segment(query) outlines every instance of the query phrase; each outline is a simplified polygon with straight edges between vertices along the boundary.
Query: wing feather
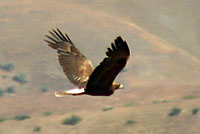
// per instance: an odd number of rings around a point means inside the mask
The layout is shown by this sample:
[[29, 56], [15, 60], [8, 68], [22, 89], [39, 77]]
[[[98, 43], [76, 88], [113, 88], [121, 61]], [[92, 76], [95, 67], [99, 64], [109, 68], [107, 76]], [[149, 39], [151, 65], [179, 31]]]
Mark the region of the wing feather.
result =
[[124, 67], [125, 66], [130, 54], [130, 51], [126, 42], [122, 40], [122, 39], [120, 36], [115, 39], [115, 43], [111, 43], [111, 48], [108, 48], [108, 50], [106, 53], [107, 57], [101, 62], [99, 66], [97, 66], [91, 75], [88, 81], [86, 91], [97, 90], [109, 90], [111, 87], [114, 80], [117, 75]]
[[47, 35], [46, 34], [47, 40], [45, 40], [51, 48], [57, 50], [58, 54], [58, 59], [63, 71], [67, 77], [70, 81], [72, 83], [77, 86], [83, 88], [81, 87], [85, 88], [87, 81], [89, 77], [93, 71], [93, 67], [91, 63], [75, 46], [67, 34], [64, 34], [58, 29], [50, 31], [49, 32], [51, 36]]

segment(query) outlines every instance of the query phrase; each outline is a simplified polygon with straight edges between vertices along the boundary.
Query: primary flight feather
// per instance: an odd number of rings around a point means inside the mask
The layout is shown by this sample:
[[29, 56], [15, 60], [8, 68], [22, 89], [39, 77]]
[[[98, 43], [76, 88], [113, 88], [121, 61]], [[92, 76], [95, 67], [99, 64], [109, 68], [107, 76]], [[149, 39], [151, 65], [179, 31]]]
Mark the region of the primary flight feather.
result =
[[124, 86], [113, 81], [118, 74], [125, 66], [130, 54], [130, 51], [126, 42], [120, 36], [115, 39], [114, 43], [111, 43], [111, 48], [108, 48], [106, 53], [107, 57], [100, 63], [100, 65], [94, 68], [90, 60], [85, 57], [75, 46], [67, 34], [64, 34], [58, 29], [55, 30], [49, 31], [50, 35], [46, 35], [47, 39], [45, 40], [51, 48], [57, 50], [58, 55], [58, 59], [63, 71], [67, 77], [77, 88], [69, 90], [65, 90], [54, 93], [58, 97], [62, 97], [65, 95], [81, 95], [86, 94], [96, 96], [109, 96], [113, 94], [116, 89], [124, 88], [122, 87]]

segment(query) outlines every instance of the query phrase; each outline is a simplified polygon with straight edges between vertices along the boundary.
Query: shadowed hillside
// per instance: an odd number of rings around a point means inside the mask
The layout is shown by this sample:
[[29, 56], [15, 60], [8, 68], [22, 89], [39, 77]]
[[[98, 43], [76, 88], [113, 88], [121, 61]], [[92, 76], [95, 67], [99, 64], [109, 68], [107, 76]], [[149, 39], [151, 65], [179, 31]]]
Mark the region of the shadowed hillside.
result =
[[[123, 2], [119, 1], [82, 1], [78, 0], [74, 1], [49, 1], [45, 0], [41, 1], [27, 1], [23, 0], [5, 1], [0, 1], [0, 28], [2, 32], [0, 34], [0, 54], [1, 66], [12, 63], [15, 67], [11, 70], [0, 69], [0, 89], [4, 92], [0, 98], [0, 118], [5, 117], [4, 121], [0, 122], [0, 133], [5, 134], [32, 133], [35, 127], [42, 133], [69, 133], [73, 134], [78, 133], [96, 134], [105, 133], [137, 133], [141, 134], [145, 133], [160, 134], [176, 133], [186, 134], [191, 133], [196, 134], [199, 126], [199, 114], [193, 115], [192, 110], [199, 107], [200, 93], [199, 89], [200, 71], [198, 26], [199, 18], [198, 13], [198, 1], [194, 0], [190, 3], [186, 1], [177, 1], [177, 6], [175, 7], [173, 1], [157, 1], [140, 2], [135, 0]], [[63, 89], [69, 89], [74, 87], [66, 78], [57, 60], [56, 52], [47, 46], [44, 40], [44, 35], [54, 28], [59, 28], [68, 34], [74, 43], [92, 62], [96, 66], [100, 63], [105, 56], [105, 51], [119, 34], [127, 41], [131, 50], [131, 55], [124, 72], [120, 73], [116, 80], [126, 86], [124, 90], [115, 92], [113, 96], [109, 97], [93, 97], [87, 96], [75, 97], [71, 96], [63, 98], [54, 98], [54, 92]], [[64, 119], [74, 114], [81, 117], [81, 122], [74, 126], [66, 126], [61, 123]], [[22, 121], [15, 121], [13, 116], [19, 114], [28, 115], [31, 117]], [[168, 115], [175, 106], [181, 109], [180, 115], [172, 117]], [[11, 87], [15, 90], [12, 93], [7, 89]], [[53, 114], [49, 116], [43, 115], [49, 112]], [[190, 12], [181, 12], [185, 10]], [[108, 111], [104, 110], [108, 107]]]

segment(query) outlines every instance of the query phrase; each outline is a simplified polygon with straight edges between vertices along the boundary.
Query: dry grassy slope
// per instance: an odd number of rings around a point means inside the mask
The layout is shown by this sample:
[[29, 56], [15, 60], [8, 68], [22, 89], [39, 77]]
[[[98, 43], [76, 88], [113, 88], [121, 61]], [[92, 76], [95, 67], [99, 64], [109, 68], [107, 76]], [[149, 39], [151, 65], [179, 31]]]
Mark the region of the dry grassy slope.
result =
[[160, 0], [148, 1], [144, 1], [146, 2], [135, 0], [127, 0], [126, 2], [122, 2], [118, 0], [114, 1], [102, 1], [97, 4], [95, 2], [90, 4], [93, 8], [101, 11], [103, 8], [105, 13], [106, 12], [113, 14], [119, 18], [123, 17], [129, 20], [146, 29], [150, 32], [162, 38], [183, 49], [193, 55], [199, 57], [200, 48], [199, 35], [199, 30], [195, 27], [199, 27], [199, 23], [200, 19], [199, 15], [200, 9], [197, 7], [200, 3], [198, 0], [186, 1], [188, 0], [177, 0], [175, 5], [174, 1], [170, 0], [158, 1]]
[[[70, 2], [66, 5], [64, 1], [59, 2], [53, 1], [49, 2], [45, 1], [40, 2], [36, 1], [23, 1], [16, 5], [9, 2], [3, 2], [1, 5], [1, 10], [4, 15], [1, 18], [3, 32], [1, 34], [1, 61], [4, 62], [10, 61], [16, 64], [15, 72], [23, 72], [27, 74], [28, 82], [27, 87], [22, 87], [21, 90], [26, 92], [28, 87], [30, 91], [34, 92], [40, 90], [42, 86], [47, 85], [53, 89], [57, 90], [61, 88], [71, 88], [72, 86], [65, 78], [58, 64], [55, 52], [46, 46], [44, 42], [43, 43], [44, 35], [52, 28], [59, 27], [64, 31], [68, 32], [72, 39], [86, 56], [89, 57], [96, 67], [105, 56], [105, 50], [117, 35], [121, 35], [128, 41], [132, 54], [127, 67], [130, 80], [135, 82], [130, 82], [136, 84], [139, 82], [153, 84], [151, 83], [157, 84], [171, 82], [176, 84], [195, 83], [199, 81], [199, 65], [200, 63], [198, 59], [184, 51], [173, 46], [167, 41], [161, 39], [147, 32], [147, 30], [136, 25], [124, 17], [116, 15], [95, 9], [91, 6], [82, 5], [75, 2]], [[121, 81], [128, 81], [123, 78], [128, 76], [126, 75], [122, 75], [123, 79], [117, 78]]]
[[[199, 116], [195, 117], [191, 116], [191, 108], [198, 107], [199, 99], [183, 101], [184, 96], [199, 94], [200, 64], [199, 59], [185, 51], [176, 47], [169, 39], [164, 40], [152, 34], [147, 31], [148, 27], [144, 26], [140, 27], [133, 20], [120, 14], [110, 12], [113, 7], [108, 4], [111, 10], [100, 10], [93, 5], [89, 4], [87, 5], [72, 1], [60, 1], [59, 3], [56, 1], [21, 1], [15, 0], [11, 2], [7, 1], [1, 1], [0, 8], [2, 15], [0, 18], [2, 32], [0, 34], [0, 59], [2, 63], [10, 61], [16, 65], [16, 69], [12, 73], [7, 73], [0, 71], [1, 74], [5, 74], [9, 77], [5, 79], [0, 78], [0, 86], [5, 87], [9, 85], [16, 85], [17, 95], [0, 97], [0, 115], [9, 117], [15, 114], [26, 114], [31, 115], [32, 119], [19, 122], [16, 127], [16, 121], [6, 121], [0, 124], [0, 133], [6, 134], [13, 133], [31, 133], [34, 125], [42, 125], [42, 133], [102, 133], [102, 131], [106, 133], [159, 133], [177, 133], [182, 132], [195, 134], [197, 129]], [[67, 32], [80, 50], [96, 65], [105, 57], [105, 50], [113, 39], [120, 34], [126, 39], [130, 47], [132, 54], [127, 66], [128, 71], [122, 74], [116, 79], [125, 85], [125, 90], [116, 92], [112, 97], [89, 97], [88, 96], [78, 97], [54, 98], [53, 91], [43, 94], [34, 94], [40, 90], [42, 86], [47, 85], [54, 90], [58, 90], [62, 88], [71, 88], [72, 86], [66, 79], [58, 64], [55, 52], [48, 48], [43, 41], [44, 36], [49, 29], [58, 27]], [[74, 113], [79, 115], [84, 119], [81, 123], [75, 127], [61, 126], [62, 119], [69, 116]], [[28, 83], [22, 86], [11, 80], [13, 75], [20, 72], [27, 73]], [[179, 106], [186, 110], [179, 117], [171, 118], [166, 116], [173, 106]], [[128, 118], [138, 121], [135, 125], [131, 126], [123, 125]], [[159, 100], [176, 101], [163, 104], [152, 104], [152, 102]], [[114, 110], [103, 113], [101, 109], [107, 106], [113, 106]], [[49, 117], [45, 117], [41, 114], [47, 111], [53, 111], [53, 115]], [[138, 105], [128, 108], [124, 108], [123, 105], [132, 102]], [[197, 48], [192, 46], [192, 50]], [[106, 4], [103, 1], [102, 5]]]
[[[80, 109], [72, 112], [72, 110], [60, 113], [54, 113], [53, 115], [46, 117], [41, 113], [30, 115], [33, 118], [22, 121], [12, 121], [12, 120], [1, 123], [0, 129], [3, 134], [7, 134], [12, 133], [12, 134], [25, 133], [31, 133], [34, 127], [38, 125], [42, 127], [41, 134], [50, 133], [48, 134], [61, 133], [69, 133], [74, 134], [78, 133], [87, 134], [99, 134], [103, 133], [107, 134], [114, 133], [118, 134], [122, 133], [126, 134], [137, 133], [144, 134], [142, 133], [159, 134], [166, 134], [170, 133], [175, 134], [179, 133], [184, 134], [192, 133], [193, 134], [198, 134], [197, 128], [199, 125], [199, 114], [193, 116], [191, 112], [194, 108], [199, 106], [199, 99], [187, 100], [181, 100], [183, 99], [165, 103], [155, 104], [151, 103], [145, 104], [139, 104], [128, 107], [124, 107], [123, 105], [116, 106], [112, 111], [102, 112], [100, 107], [94, 109], [89, 106], [90, 108], [87, 107], [87, 110]], [[82, 121], [78, 125], [74, 126], [65, 126], [61, 124], [62, 120], [66, 118], [72, 116], [70, 115], [75, 114], [82, 117]], [[169, 117], [168, 115], [173, 107], [178, 107], [182, 109], [181, 113], [177, 116], [173, 117]], [[132, 125], [127, 125], [126, 121], [131, 119], [137, 122]]]
[[0, 104], [1, 109], [0, 111], [0, 115], [5, 116], [11, 116], [15, 114], [28, 114], [35, 115], [40, 114], [47, 111], [52, 111], [58, 113], [74, 112], [91, 110], [94, 111], [98, 110], [104, 107], [111, 106], [116, 107], [121, 106], [128, 103], [135, 103], [139, 105], [146, 105], [150, 104], [155, 101], [162, 101], [164, 100], [169, 101], [173, 101], [182, 100], [186, 96], [198, 96], [200, 93], [199, 86], [193, 86], [187, 85], [189, 86], [170, 86], [166, 87], [160, 86], [154, 86], [150, 87], [150, 86], [145, 87], [125, 88], [124, 90], [116, 91], [115, 94], [109, 97], [100, 97], [80, 96], [78, 97], [70, 96], [63, 98], [57, 98], [54, 96], [54, 92], [43, 93], [39, 94], [29, 94], [25, 96], [5, 96], [0, 98], [1, 103]]

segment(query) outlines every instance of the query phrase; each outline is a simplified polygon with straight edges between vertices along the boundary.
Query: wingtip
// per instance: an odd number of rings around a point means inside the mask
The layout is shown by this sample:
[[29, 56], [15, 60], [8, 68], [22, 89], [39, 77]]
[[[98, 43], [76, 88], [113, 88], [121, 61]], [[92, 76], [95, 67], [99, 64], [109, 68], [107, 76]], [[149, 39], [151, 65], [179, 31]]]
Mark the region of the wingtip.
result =
[[117, 38], [121, 38], [121, 39], [123, 38], [119, 35], [118, 37], [117, 35]]
[[58, 28], [55, 29], [58, 31], [60, 31], [60, 29]]
[[115, 40], [117, 41], [124, 42], [123, 38], [119, 35]]

